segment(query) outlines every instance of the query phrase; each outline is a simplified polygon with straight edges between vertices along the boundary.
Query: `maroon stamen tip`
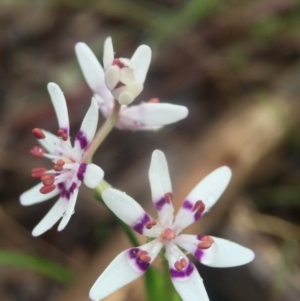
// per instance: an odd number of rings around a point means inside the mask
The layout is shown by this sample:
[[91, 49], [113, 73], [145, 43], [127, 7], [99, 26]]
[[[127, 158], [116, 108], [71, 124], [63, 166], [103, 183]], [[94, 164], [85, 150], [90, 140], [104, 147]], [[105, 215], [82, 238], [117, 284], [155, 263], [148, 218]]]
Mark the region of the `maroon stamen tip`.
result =
[[54, 170], [57, 171], [62, 171], [63, 169], [61, 165], [54, 165]]
[[56, 185], [52, 184], [54, 185], [46, 186], [41, 187], [40, 191], [42, 194], [46, 194], [51, 192], [52, 191], [56, 188]]
[[214, 241], [211, 237], [207, 236], [205, 236], [201, 238], [200, 241], [197, 245], [198, 248], [201, 249], [207, 249], [211, 247], [214, 242]]
[[44, 139], [46, 137], [42, 130], [39, 128], [34, 128], [32, 131], [32, 133], [36, 139]]
[[43, 175], [41, 178], [41, 180], [45, 186], [50, 186], [54, 184], [54, 182], [55, 176], [52, 174], [45, 174], [47, 175]]
[[65, 161], [61, 159], [60, 159], [58, 160], [57, 160], [56, 164], [62, 166], [65, 164]]
[[139, 250], [137, 254], [138, 257], [141, 261], [146, 262], [147, 262], [147, 263], [151, 261], [151, 257], [149, 256], [148, 252], [143, 250]]
[[177, 271], [181, 271], [183, 268], [181, 262], [177, 261], [176, 261], [174, 265], [174, 266]]
[[148, 103], [159, 103], [160, 102], [159, 98], [152, 98], [148, 100]]
[[167, 203], [171, 203], [173, 199], [173, 195], [172, 192], [169, 192], [165, 194], [164, 197]]
[[46, 152], [45, 149], [41, 148], [43, 147], [38, 146], [34, 146], [30, 151], [30, 153], [34, 156], [39, 157], [43, 157], [44, 153]]
[[38, 167], [33, 169], [32, 168], [31, 175], [34, 178], [41, 178], [45, 173], [47, 169], [43, 167]]
[[183, 257], [180, 261], [180, 263], [182, 267], [183, 268], [185, 268], [187, 266], [187, 262]]
[[59, 129], [57, 132], [57, 136], [61, 138], [63, 138], [61, 139], [65, 141], [68, 140], [68, 136], [69, 137], [67, 133], [64, 133], [66, 132], [62, 129]]
[[119, 68], [123, 68], [126, 66], [119, 60], [121, 59], [115, 58], [113, 61], [113, 65], [117, 65]]
[[199, 214], [203, 213], [205, 209], [205, 205], [203, 201], [200, 200], [196, 202], [194, 206], [193, 211], [195, 211]]
[[149, 229], [150, 229], [158, 223], [154, 220], [151, 220], [145, 224], [146, 228]]

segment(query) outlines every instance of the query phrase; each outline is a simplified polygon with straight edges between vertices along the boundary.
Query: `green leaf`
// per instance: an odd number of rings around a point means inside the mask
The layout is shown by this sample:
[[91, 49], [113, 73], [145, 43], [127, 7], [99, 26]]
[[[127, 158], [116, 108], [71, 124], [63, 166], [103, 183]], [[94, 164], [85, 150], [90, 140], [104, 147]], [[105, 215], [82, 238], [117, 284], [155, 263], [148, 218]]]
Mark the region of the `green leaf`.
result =
[[10, 251], [0, 251], [0, 265], [3, 266], [17, 267], [18, 268], [31, 270], [40, 273], [53, 279], [63, 284], [69, 284], [73, 279], [73, 275], [71, 271], [64, 267], [52, 261], [43, 258], [25, 254], [20, 252]]

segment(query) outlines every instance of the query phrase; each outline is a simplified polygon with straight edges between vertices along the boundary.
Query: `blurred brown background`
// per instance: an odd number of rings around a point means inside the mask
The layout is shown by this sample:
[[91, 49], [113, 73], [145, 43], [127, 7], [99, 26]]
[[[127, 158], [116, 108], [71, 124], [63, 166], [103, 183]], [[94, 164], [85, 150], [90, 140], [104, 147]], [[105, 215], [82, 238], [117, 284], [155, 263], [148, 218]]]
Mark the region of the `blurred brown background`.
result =
[[[0, 259], [0, 301], [87, 301], [90, 287], [110, 261], [129, 244], [117, 225], [112, 214], [94, 200], [91, 191], [82, 187], [73, 217], [65, 230], [59, 234], [55, 228], [38, 238], [31, 237], [31, 231], [51, 206], [54, 200], [28, 207], [19, 206], [18, 196], [37, 182], [29, 177], [31, 169], [43, 163], [29, 155], [29, 150], [36, 143], [30, 132], [36, 126], [56, 132], [57, 128], [56, 118], [46, 88], [48, 81], [56, 82], [65, 92], [74, 136], [89, 105], [92, 94], [84, 80], [75, 57], [74, 46], [77, 41], [85, 41], [101, 59], [103, 41], [108, 35], [112, 36], [117, 56], [130, 57], [139, 44], [148, 44], [153, 50], [153, 58], [143, 92], [136, 102], [158, 96], [161, 101], [185, 105], [190, 111], [189, 118], [156, 132], [123, 132], [115, 129], [98, 151], [94, 161], [105, 170], [107, 180], [139, 201], [145, 208], [154, 213], [150, 200], [150, 190], [147, 176], [152, 150], [161, 148], [166, 154], [170, 169], [177, 209], [184, 197], [200, 179], [215, 168], [225, 164], [233, 168], [233, 178], [224, 196], [208, 215], [189, 229], [191, 233], [204, 233], [220, 236], [237, 242], [255, 250], [256, 260], [247, 266], [228, 269], [215, 269], [198, 265], [211, 301], [296, 301], [300, 300], [300, 106], [300, 2], [295, 0], [189, 0], [183, 0], [23, 1], [0, 1]], [[8, 256], [14, 252], [40, 257], [62, 265], [71, 276], [64, 281], [37, 271], [39, 264], [30, 264], [25, 257], [8, 263]], [[112, 295], [107, 300], [145, 300], [142, 278]]]

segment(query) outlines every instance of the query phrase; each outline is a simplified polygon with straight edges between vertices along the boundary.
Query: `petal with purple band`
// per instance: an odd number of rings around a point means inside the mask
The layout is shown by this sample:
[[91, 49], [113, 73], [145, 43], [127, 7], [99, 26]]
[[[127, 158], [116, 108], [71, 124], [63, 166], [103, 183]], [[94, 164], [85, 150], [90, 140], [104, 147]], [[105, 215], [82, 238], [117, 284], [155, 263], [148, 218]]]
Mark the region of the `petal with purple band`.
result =
[[71, 217], [74, 212], [74, 210], [78, 194], [79, 190], [78, 187], [75, 187], [70, 197], [70, 199], [68, 203], [68, 205], [65, 212], [63, 217], [58, 227], [58, 231], [62, 231], [65, 228]]
[[[169, 263], [171, 279], [174, 286], [183, 301], [209, 301], [209, 299], [204, 286], [203, 281], [198, 272], [196, 268], [193, 264], [179, 248], [175, 244], [171, 243], [167, 245], [166, 249]], [[187, 263], [186, 267], [179, 271], [174, 268], [175, 262], [182, 258], [185, 259], [186, 263]]]
[[193, 208], [198, 201], [202, 201], [204, 203], [205, 207], [203, 214], [209, 210], [215, 203], [219, 198], [226, 188], [230, 180], [231, 176], [231, 171], [226, 165], [215, 170], [198, 183], [194, 189], [189, 193], [180, 209], [175, 218], [175, 227], [179, 229], [179, 231], [192, 224], [195, 220], [199, 219], [201, 215]]
[[[133, 281], [144, 274], [148, 268], [160, 251], [161, 247], [157, 247], [157, 243], [155, 240], [147, 244], [143, 245], [138, 248], [134, 248], [128, 249], [119, 254], [104, 271], [96, 281], [92, 287], [89, 294], [90, 298], [94, 301], [97, 301], [102, 299], [124, 286], [129, 283]], [[151, 257], [151, 261], [147, 263], [138, 262], [136, 255], [138, 250], [143, 250], [148, 252]]]
[[142, 45], [137, 48], [130, 61], [131, 61], [132, 64], [134, 69], [134, 73], [135, 81], [139, 82], [144, 83], [151, 60], [151, 57], [152, 53], [150, 47], [146, 45]]
[[33, 205], [34, 204], [43, 202], [59, 194], [59, 189], [57, 188], [47, 194], [44, 194], [40, 193], [40, 189], [44, 186], [43, 183], [39, 183], [30, 189], [21, 194], [20, 199], [20, 203], [25, 206]]
[[[92, 189], [95, 189], [100, 183], [103, 180], [104, 176], [104, 171], [98, 166], [94, 164], [85, 164], [85, 166], [84, 173], [82, 168], [81, 172], [83, 172], [79, 175], [82, 177], [82, 180], [86, 186]], [[78, 174], [80, 170], [78, 170], [77, 177], [78, 175]]]
[[112, 210], [116, 216], [120, 218], [120, 219], [138, 232], [151, 237], [155, 237], [156, 232], [154, 228], [150, 229], [146, 229], [145, 225], [151, 218], [137, 202], [132, 198], [125, 193], [118, 190], [112, 188], [108, 188], [102, 192], [102, 196], [103, 200], [110, 210]]
[[80, 130], [76, 136], [75, 143], [75, 147], [76, 147], [79, 154], [81, 154], [79, 150], [84, 150], [92, 140], [95, 134], [97, 128], [98, 118], [98, 106], [95, 99], [93, 97], [91, 104], [91, 105], [85, 116], [81, 125], [81, 126]]
[[103, 65], [105, 69], [112, 65], [114, 60], [114, 53], [112, 41], [111, 37], [107, 37], [104, 43], [103, 60]]
[[172, 195], [172, 188], [169, 174], [168, 165], [164, 153], [159, 150], [155, 150], [152, 155], [152, 157], [148, 175], [150, 183], [153, 203], [158, 211], [159, 221], [164, 227], [170, 227], [172, 223], [173, 219], [173, 214], [174, 210], [173, 205], [171, 200], [166, 199], [166, 194]]
[[42, 234], [48, 230], [53, 227], [53, 226], [63, 215], [68, 205], [68, 202], [62, 198], [60, 198], [54, 205], [46, 215], [38, 224], [33, 230], [32, 233], [33, 236], [38, 236]]
[[65, 98], [63, 93], [59, 86], [57, 84], [53, 83], [48, 83], [47, 87], [55, 110], [56, 114], [58, 120], [59, 128], [64, 129], [67, 134], [69, 134], [69, 120], [68, 111]]

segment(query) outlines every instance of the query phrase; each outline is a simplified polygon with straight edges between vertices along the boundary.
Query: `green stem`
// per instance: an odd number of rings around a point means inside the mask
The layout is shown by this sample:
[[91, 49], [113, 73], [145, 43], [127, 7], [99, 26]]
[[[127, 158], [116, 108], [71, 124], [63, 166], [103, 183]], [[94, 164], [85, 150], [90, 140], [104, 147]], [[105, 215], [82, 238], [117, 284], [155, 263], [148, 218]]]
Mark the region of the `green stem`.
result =
[[119, 117], [119, 113], [121, 106], [116, 100], [113, 111], [113, 113], [109, 116], [101, 127], [96, 134], [92, 142], [87, 149], [84, 155], [83, 160], [83, 161], [88, 163], [92, 162], [92, 159], [94, 154], [98, 148], [105, 139], [115, 126], [117, 122]]

